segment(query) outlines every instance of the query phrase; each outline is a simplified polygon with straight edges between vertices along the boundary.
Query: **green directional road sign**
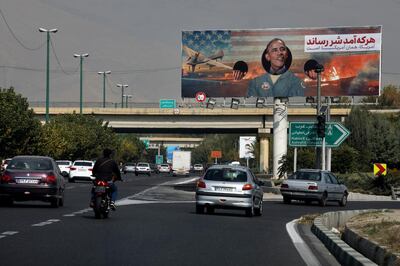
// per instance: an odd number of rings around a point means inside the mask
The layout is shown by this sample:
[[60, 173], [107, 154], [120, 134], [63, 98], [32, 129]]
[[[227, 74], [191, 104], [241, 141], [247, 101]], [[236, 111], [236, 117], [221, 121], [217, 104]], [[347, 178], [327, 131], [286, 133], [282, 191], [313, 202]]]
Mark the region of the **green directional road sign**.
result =
[[151, 140], [145, 139], [141, 141], [144, 143], [146, 149], [150, 148], [149, 147], [150, 141]]
[[162, 108], [176, 108], [176, 100], [170, 99], [161, 99], [159, 102], [159, 107]]
[[[291, 122], [289, 129], [289, 145], [295, 147], [322, 147], [322, 138], [317, 136], [317, 123], [311, 122]], [[335, 147], [339, 147], [342, 142], [348, 137], [350, 133], [348, 129], [344, 127], [341, 123], [337, 122], [326, 122], [325, 131], [325, 146], [333, 148]]]
[[163, 155], [156, 155], [156, 164], [163, 164]]

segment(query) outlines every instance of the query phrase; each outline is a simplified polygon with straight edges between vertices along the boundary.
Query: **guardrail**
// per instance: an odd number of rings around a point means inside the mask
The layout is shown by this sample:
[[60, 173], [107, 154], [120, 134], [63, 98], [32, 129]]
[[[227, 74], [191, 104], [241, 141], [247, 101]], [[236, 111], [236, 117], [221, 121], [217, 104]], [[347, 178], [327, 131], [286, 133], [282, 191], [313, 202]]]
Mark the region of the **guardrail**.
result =
[[395, 200], [397, 200], [398, 197], [400, 197], [400, 187], [397, 187], [391, 186], [392, 199]]

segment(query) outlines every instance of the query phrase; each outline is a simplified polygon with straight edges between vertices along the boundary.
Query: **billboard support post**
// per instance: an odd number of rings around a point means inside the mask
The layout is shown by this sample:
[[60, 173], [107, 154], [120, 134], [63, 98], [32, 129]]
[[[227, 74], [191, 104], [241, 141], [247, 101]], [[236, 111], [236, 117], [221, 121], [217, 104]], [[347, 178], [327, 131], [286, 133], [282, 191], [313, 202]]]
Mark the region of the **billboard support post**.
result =
[[[319, 64], [318, 63], [315, 67], [315, 71], [317, 74], [317, 104], [316, 117], [318, 118], [319, 115], [321, 115], [321, 74], [324, 70], [324, 69], [323, 65]], [[323, 146], [321, 150], [320, 146], [316, 148], [316, 167], [318, 170], [321, 166], [321, 164], [324, 164], [325, 158], [321, 159], [322, 156], [325, 156], [324, 152], [322, 152], [322, 149], [324, 149], [325, 148], [324, 146], [325, 138], [323, 138]]]
[[274, 98], [273, 123], [273, 178], [278, 178], [278, 171], [279, 167], [282, 163], [278, 162], [282, 159], [282, 156], [287, 154], [288, 135], [287, 132], [288, 125], [287, 112], [287, 98]]

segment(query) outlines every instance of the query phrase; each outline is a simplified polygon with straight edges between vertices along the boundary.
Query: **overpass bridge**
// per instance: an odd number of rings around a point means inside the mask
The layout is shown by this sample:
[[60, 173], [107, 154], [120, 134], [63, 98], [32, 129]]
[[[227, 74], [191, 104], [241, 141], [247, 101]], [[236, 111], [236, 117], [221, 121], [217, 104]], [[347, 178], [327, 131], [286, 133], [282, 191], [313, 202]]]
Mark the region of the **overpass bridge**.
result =
[[[269, 108], [242, 108], [238, 109], [222, 108], [207, 109], [195, 108], [179, 108], [171, 109], [149, 108], [83, 108], [83, 114], [90, 114], [98, 118], [109, 122], [109, 126], [113, 128], [117, 133], [155, 133], [184, 134], [230, 133], [249, 134], [255, 134], [259, 133], [259, 129], [263, 129], [262, 132], [269, 132], [273, 127], [273, 107]], [[316, 112], [315, 108], [305, 107], [288, 107], [288, 116], [289, 122], [296, 121], [316, 121]], [[350, 111], [350, 108], [331, 108], [331, 121], [343, 121]], [[49, 109], [49, 113], [50, 117], [59, 114], [74, 113], [79, 113], [79, 107], [54, 107]], [[34, 107], [33, 109], [37, 118], [44, 124], [45, 119], [45, 107]]]
[[[150, 133], [155, 134], [159, 133], [168, 134], [208, 134], [212, 133], [227, 134], [246, 134], [257, 135], [260, 141], [260, 170], [265, 171], [269, 171], [269, 154], [271, 134], [274, 127], [273, 123], [273, 106], [262, 108], [242, 108], [238, 109], [224, 108], [204, 109], [206, 108], [177, 108], [171, 109], [149, 108], [83, 108], [83, 114], [88, 115], [92, 115], [99, 119], [109, 122], [109, 126], [113, 128], [117, 133]], [[316, 109], [308, 106], [302, 107], [293, 107], [289, 105], [287, 109], [287, 114], [288, 122], [303, 121], [316, 121]], [[343, 122], [345, 118], [350, 112], [350, 108], [331, 108], [330, 117], [331, 121]], [[74, 113], [79, 113], [79, 107], [54, 107], [49, 109], [49, 113], [50, 117], [59, 114]], [[36, 117], [45, 122], [45, 107], [33, 107]]]

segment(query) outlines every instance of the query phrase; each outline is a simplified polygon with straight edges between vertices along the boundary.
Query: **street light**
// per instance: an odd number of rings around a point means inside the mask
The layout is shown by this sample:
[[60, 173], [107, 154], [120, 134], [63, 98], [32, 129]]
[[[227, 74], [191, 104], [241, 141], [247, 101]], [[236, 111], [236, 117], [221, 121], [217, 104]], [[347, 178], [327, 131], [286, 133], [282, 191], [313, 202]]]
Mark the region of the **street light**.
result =
[[49, 121], [49, 90], [50, 90], [49, 86], [50, 72], [49, 74], [50, 64], [49, 52], [50, 50], [50, 33], [55, 33], [59, 30], [55, 28], [50, 30], [48, 30], [43, 28], [39, 28], [39, 32], [46, 32], [47, 36], [47, 54], [46, 73], [46, 116], [45, 114], [46, 123], [50, 122]]
[[125, 105], [127, 109], [128, 107], [128, 98], [132, 98], [132, 95], [123, 95], [123, 97], [125, 97], [126, 101], [126, 105]]
[[123, 108], [124, 96], [124, 88], [126, 88], [129, 86], [126, 84], [117, 84], [117, 87], [120, 87], [122, 89], [121, 98], [121, 108]]
[[83, 71], [82, 67], [83, 63], [83, 59], [84, 57], [88, 57], [90, 55], [87, 53], [83, 54], [74, 54], [75, 59], [76, 58], [80, 58], [80, 114], [82, 114], [83, 96]]
[[105, 108], [106, 96], [106, 89], [105, 91], [106, 84], [105, 79], [106, 81], [106, 76], [107, 74], [111, 74], [111, 71], [102, 71], [98, 72], [99, 75], [103, 75], [103, 108]]

